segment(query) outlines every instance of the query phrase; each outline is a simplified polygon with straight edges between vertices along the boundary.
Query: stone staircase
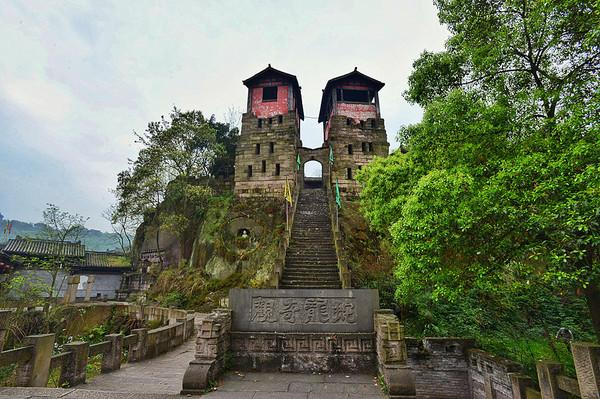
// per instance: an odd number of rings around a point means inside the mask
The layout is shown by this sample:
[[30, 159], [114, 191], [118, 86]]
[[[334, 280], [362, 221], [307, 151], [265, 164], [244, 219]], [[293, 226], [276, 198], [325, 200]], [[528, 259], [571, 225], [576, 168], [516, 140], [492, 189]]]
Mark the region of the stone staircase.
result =
[[296, 210], [290, 243], [286, 253], [285, 265], [279, 288], [286, 288], [336, 289], [341, 288], [337, 263], [337, 257], [334, 245], [326, 193], [324, 188], [308, 188], [304, 187], [300, 193]]

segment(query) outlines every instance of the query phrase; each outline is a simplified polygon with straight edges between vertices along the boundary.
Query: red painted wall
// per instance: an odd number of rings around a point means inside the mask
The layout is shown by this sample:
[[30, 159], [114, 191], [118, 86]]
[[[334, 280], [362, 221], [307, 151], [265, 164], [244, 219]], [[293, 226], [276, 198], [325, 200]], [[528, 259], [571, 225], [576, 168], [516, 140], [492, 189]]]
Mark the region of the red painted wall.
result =
[[377, 112], [376, 105], [372, 104], [343, 103], [337, 103], [336, 106], [337, 110], [336, 115], [343, 115], [349, 118], [360, 120], [366, 120], [370, 118], [376, 118]]
[[262, 102], [263, 87], [256, 87], [252, 88], [252, 113], [259, 118], [267, 118], [282, 114], [287, 114], [288, 110], [288, 96], [289, 86], [285, 85], [280, 85], [278, 88], [277, 101]]

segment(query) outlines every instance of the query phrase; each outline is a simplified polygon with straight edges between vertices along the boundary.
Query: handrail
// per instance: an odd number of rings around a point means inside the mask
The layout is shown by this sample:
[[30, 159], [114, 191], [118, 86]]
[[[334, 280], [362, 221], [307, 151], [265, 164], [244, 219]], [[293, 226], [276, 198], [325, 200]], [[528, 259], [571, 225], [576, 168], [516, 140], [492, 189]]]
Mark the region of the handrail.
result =
[[339, 277], [343, 288], [351, 288], [351, 272], [347, 265], [345, 254], [343, 248], [343, 242], [338, 224], [333, 215], [336, 211], [337, 204], [335, 202], [335, 198], [333, 194], [334, 186], [333, 184], [329, 184], [329, 188], [326, 190], [330, 217], [330, 221], [333, 234], [333, 238], [336, 252]]
[[31, 358], [33, 354], [33, 346], [26, 346], [24, 347], [18, 348], [0, 352], [0, 367], [5, 367], [15, 363], [19, 364], [28, 362]]
[[[294, 182], [292, 206], [288, 214], [288, 223], [285, 227], [283, 240], [278, 251], [278, 254], [273, 272], [271, 285], [278, 289], [283, 274], [283, 270], [285, 266], [285, 261], [286, 255], [291, 239], [292, 232], [296, 211], [300, 190], [300, 185], [298, 181], [300, 175], [296, 173], [296, 179]], [[286, 202], [285, 206], [288, 206]]]

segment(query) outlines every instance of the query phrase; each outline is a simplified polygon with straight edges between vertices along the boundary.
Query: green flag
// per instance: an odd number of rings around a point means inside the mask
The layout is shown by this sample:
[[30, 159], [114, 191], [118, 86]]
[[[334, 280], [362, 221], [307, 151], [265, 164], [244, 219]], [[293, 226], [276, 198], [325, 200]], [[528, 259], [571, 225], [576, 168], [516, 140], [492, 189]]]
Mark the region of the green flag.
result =
[[338, 207], [339, 208], [341, 208], [341, 199], [339, 187], [339, 182], [337, 177], [336, 179], [336, 183], [335, 190], [336, 196], [335, 200]]
[[329, 160], [330, 164], [333, 165], [334, 161], [334, 157], [332, 145], [330, 143]]
[[301, 162], [300, 155], [298, 152], [297, 157], [297, 161], [296, 159], [297, 167], [298, 172], [300, 170]]

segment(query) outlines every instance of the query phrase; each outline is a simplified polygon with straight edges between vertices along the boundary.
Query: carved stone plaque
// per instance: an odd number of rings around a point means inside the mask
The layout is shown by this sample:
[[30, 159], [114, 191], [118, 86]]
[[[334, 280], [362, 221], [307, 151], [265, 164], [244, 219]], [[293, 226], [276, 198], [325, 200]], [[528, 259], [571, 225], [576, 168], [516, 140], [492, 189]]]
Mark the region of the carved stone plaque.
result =
[[232, 331], [275, 332], [373, 332], [373, 311], [378, 308], [378, 295], [377, 290], [362, 289], [340, 289], [328, 290], [306, 289], [231, 289], [230, 294], [230, 305], [233, 312]]

